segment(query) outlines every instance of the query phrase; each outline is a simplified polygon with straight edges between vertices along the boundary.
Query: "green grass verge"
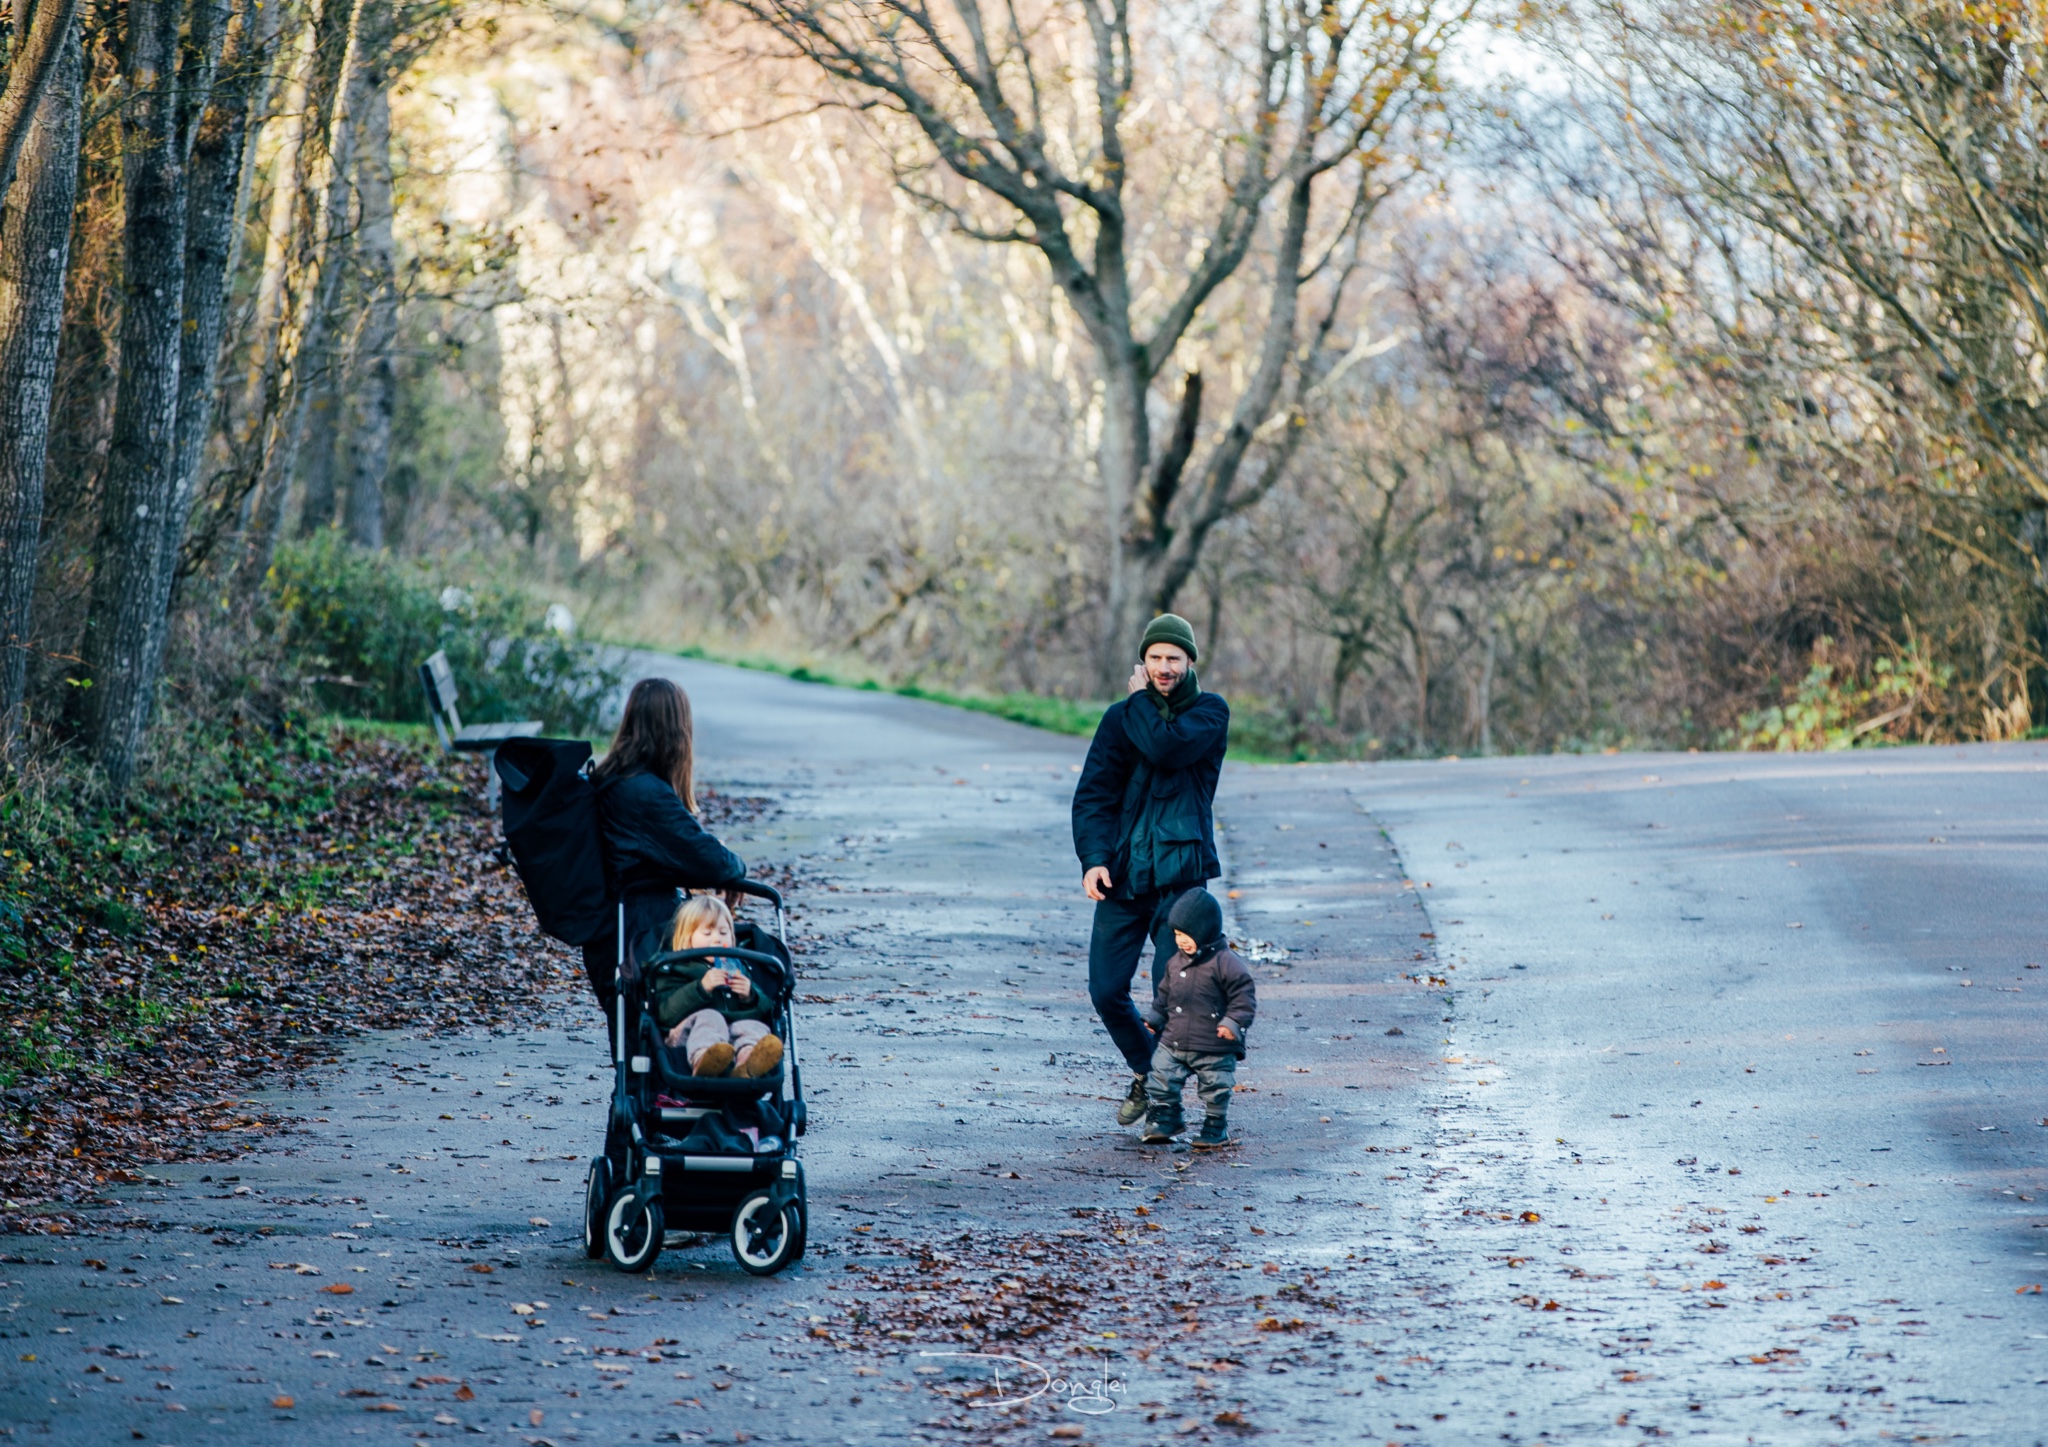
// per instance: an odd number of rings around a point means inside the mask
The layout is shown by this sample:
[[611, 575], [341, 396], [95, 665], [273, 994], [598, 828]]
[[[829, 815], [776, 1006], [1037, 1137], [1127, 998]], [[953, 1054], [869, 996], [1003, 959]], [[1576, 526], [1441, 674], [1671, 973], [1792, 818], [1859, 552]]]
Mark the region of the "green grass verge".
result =
[[798, 681], [871, 692], [880, 692], [988, 714], [1007, 720], [1063, 734], [1086, 737], [1092, 734], [1108, 704], [1097, 701], [1082, 702], [1018, 691], [998, 696], [959, 693], [913, 683], [893, 684], [872, 678], [853, 678], [760, 655], [719, 653], [696, 646], [672, 650], [678, 656], [773, 673]]
[[[988, 714], [1032, 727], [1072, 736], [1091, 737], [1108, 705], [1105, 701], [1078, 701], [1020, 691], [1001, 695], [966, 694], [912, 683], [890, 684], [871, 678], [852, 678], [810, 665], [793, 664], [765, 655], [723, 653], [695, 646], [671, 650], [679, 656], [771, 673], [798, 681], [872, 692], [880, 692]], [[1314, 757], [1305, 751], [1290, 752], [1274, 746], [1261, 719], [1248, 715], [1233, 721], [1233, 742], [1226, 756], [1234, 762], [1264, 764], [1309, 762]]]
[[1101, 702], [1084, 702], [1020, 692], [997, 696], [966, 695], [912, 685], [898, 686], [888, 690], [902, 696], [989, 714], [1012, 721], [1058, 733], [1086, 737], [1092, 735], [1108, 705]]
[[409, 745], [421, 745], [438, 743], [432, 725], [426, 723], [404, 722], [336, 714], [322, 717], [317, 722], [318, 728], [339, 729], [345, 732], [365, 737], [382, 738]]

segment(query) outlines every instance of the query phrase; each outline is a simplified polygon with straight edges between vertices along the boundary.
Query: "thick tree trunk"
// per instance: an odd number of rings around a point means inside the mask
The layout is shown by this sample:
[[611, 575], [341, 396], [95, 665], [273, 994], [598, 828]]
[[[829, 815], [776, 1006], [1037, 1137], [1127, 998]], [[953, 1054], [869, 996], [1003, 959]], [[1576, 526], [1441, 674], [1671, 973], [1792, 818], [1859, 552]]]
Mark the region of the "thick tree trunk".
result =
[[1431, 670], [1431, 662], [1428, 642], [1420, 626], [1411, 628], [1411, 647], [1413, 651], [1413, 672], [1415, 684], [1415, 752], [1421, 753], [1429, 748], [1429, 713]]
[[1098, 341], [1098, 355], [1104, 363], [1103, 417], [1097, 459], [1103, 485], [1110, 544], [1108, 590], [1099, 666], [1103, 686], [1111, 697], [1120, 697], [1149, 614], [1144, 557], [1151, 544], [1133, 537], [1132, 507], [1142, 492], [1151, 458], [1150, 426], [1147, 408], [1148, 382], [1140, 362], [1125, 345], [1121, 358]]
[[[374, 73], [366, 91], [357, 161], [357, 182], [360, 205], [357, 256], [366, 291], [366, 307], [352, 366], [347, 432], [351, 451], [344, 519], [351, 543], [369, 550], [384, 546], [383, 491], [389, 468], [397, 398], [397, 381], [394, 354], [398, 335], [399, 303], [393, 223], [393, 188], [390, 155], [389, 62], [380, 43]], [[374, 37], [384, 43], [390, 27], [389, 4], [379, 4]]]
[[152, 678], [160, 672], [184, 539], [214, 423], [220, 350], [228, 312], [228, 290], [238, 242], [246, 143], [253, 112], [265, 99], [264, 69], [284, 7], [239, 0], [221, 64], [221, 79], [196, 127], [188, 177], [186, 256], [178, 413], [172, 494], [161, 523], [146, 668]]
[[4, 201], [17, 175], [17, 165], [31, 130], [38, 125], [42, 100], [54, 80], [65, 47], [71, 43], [76, 29], [77, 0], [43, 0], [32, 6], [15, 6], [16, 42], [0, 95], [0, 203]]
[[83, 702], [87, 741], [115, 796], [124, 795], [131, 780], [156, 676], [147, 661], [161, 589], [157, 577], [163, 521], [174, 494], [186, 244], [186, 171], [178, 127], [179, 99], [176, 75], [181, 8], [172, 0], [130, 0], [127, 16], [126, 104], [122, 114], [125, 219], [119, 378], [84, 652], [87, 679]]
[[361, 25], [364, 0], [354, 0], [349, 14], [318, 178], [305, 188], [314, 205], [289, 323], [278, 349], [281, 371], [277, 393], [283, 400], [275, 415], [274, 435], [262, 461], [262, 473], [242, 557], [240, 587], [251, 593], [269, 571], [286, 519], [292, 486], [315, 388], [332, 359], [334, 313], [338, 306], [343, 270], [339, 253], [345, 237], [352, 155], [363, 98], [365, 58]]
[[1486, 621], [1482, 659], [1475, 691], [1475, 710], [1477, 717], [1479, 750], [1482, 757], [1491, 757], [1493, 753], [1493, 742], [1491, 726], [1491, 706], [1496, 659], [1496, 629], [1494, 620], [1490, 617]]
[[[300, 537], [308, 536], [335, 523], [339, 496], [337, 480], [340, 469], [340, 421], [349, 380], [345, 346], [330, 346], [319, 376], [306, 379], [311, 394], [306, 409], [304, 438], [299, 451], [299, 484], [301, 499], [295, 530]], [[326, 330], [331, 337], [335, 329], [331, 322]]]
[[315, 0], [310, 13], [301, 24], [278, 120], [279, 131], [267, 218], [263, 264], [258, 280], [251, 332], [254, 340], [237, 417], [240, 427], [254, 430], [253, 443], [260, 444], [277, 356], [278, 337], [288, 304], [287, 281], [297, 229], [307, 158], [308, 118], [320, 20], [320, 2]]
[[[303, 195], [319, 133], [319, 123], [312, 113], [326, 0], [308, 0], [306, 13], [298, 22], [277, 119], [278, 135], [271, 167], [272, 185], [266, 215], [264, 252], [248, 332], [251, 339], [242, 384], [229, 402], [228, 430], [233, 454], [233, 471], [214, 515], [207, 520], [201, 555], [209, 553], [223, 531], [231, 531], [237, 556], [230, 569], [238, 573], [267, 459], [275, 445], [279, 413], [284, 403], [284, 337], [292, 301], [291, 282], [303, 238], [301, 223]], [[253, 162], [257, 145], [247, 149]]]
[[[285, 275], [298, 207], [307, 111], [321, 0], [310, 0], [303, 14], [287, 5], [261, 2], [257, 22], [259, 38], [250, 53], [253, 63], [234, 216], [246, 217], [255, 190], [265, 135], [274, 121], [279, 136], [271, 160], [272, 191], [265, 214], [265, 245], [253, 313], [242, 325], [249, 342], [247, 368], [238, 387], [219, 377], [211, 404], [224, 412], [213, 431], [227, 438], [229, 458], [210, 485], [219, 492], [192, 536], [180, 549], [176, 576], [188, 576], [210, 556], [224, 535], [239, 539], [247, 525], [253, 486], [270, 423], [276, 334], [282, 320]], [[237, 275], [247, 228], [238, 221], [231, 228], [226, 275]], [[289, 26], [289, 64], [282, 68], [286, 88], [273, 111], [270, 93], [279, 73], [280, 43]]]
[[56, 57], [36, 112], [32, 137], [22, 151], [18, 179], [0, 210], [0, 755], [11, 754], [22, 727], [27, 658], [42, 516], [46, 453], [79, 164], [82, 54], [75, 24]]

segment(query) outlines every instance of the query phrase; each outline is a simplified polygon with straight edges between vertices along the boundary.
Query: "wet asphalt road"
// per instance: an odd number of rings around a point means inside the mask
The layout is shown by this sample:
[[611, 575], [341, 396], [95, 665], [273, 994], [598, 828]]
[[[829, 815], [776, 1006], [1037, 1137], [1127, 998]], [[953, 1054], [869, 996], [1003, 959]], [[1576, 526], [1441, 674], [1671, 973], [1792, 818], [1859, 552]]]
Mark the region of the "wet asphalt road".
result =
[[[1650, 1428], [1764, 1442], [1901, 1439], [2039, 1443], [2048, 1429], [2048, 1000], [2048, 747], [2018, 744], [1785, 758], [1650, 755], [1438, 764], [1356, 770], [1345, 786], [1388, 826], [1427, 902], [1458, 1008], [1446, 1034], [1440, 1165], [1474, 1201], [1528, 1202], [1569, 1233], [1475, 1269], [1538, 1302], [1491, 1374], [1548, 1423]], [[1489, 1351], [1474, 1341], [1449, 1368], [1479, 1368]]]
[[[19, 1442], [722, 1441], [1039, 1440], [1064, 1427], [1095, 1443], [1230, 1440], [1249, 1428], [1310, 1442], [2040, 1440], [2048, 1365], [2044, 1169], [2042, 899], [2029, 874], [2048, 828], [2038, 745], [1812, 758], [1643, 757], [1228, 770], [1220, 806], [1236, 936], [1259, 941], [1261, 1009], [1233, 1118], [1245, 1144], [1222, 1159], [1145, 1149], [1108, 1119], [1125, 1080], [1084, 1001], [1086, 927], [1064, 814], [1083, 743], [906, 700], [668, 661], [693, 694], [705, 769], [726, 789], [774, 796], [781, 809], [730, 841], [748, 858], [797, 864], [813, 1233], [806, 1264], [767, 1282], [741, 1276], [721, 1241], [666, 1252], [651, 1277], [624, 1278], [580, 1258], [574, 1225], [608, 1080], [595, 1008], [570, 1000], [545, 1031], [356, 1041], [321, 1088], [278, 1096], [305, 1124], [227, 1166], [169, 1168], [102, 1214], [151, 1226], [2, 1242], [0, 1428]], [[1031, 1344], [1053, 1371], [1115, 1373], [1104, 1416], [1066, 1411], [1057, 1392], [1009, 1413], [958, 1406], [915, 1329], [880, 1349], [839, 1329], [870, 1268], [931, 1242], [985, 1255], [1020, 1237], [1080, 1237], [1182, 1273], [1186, 1313], [1105, 1280], [1092, 1333]], [[873, 1315], [914, 1306], [869, 1290]]]

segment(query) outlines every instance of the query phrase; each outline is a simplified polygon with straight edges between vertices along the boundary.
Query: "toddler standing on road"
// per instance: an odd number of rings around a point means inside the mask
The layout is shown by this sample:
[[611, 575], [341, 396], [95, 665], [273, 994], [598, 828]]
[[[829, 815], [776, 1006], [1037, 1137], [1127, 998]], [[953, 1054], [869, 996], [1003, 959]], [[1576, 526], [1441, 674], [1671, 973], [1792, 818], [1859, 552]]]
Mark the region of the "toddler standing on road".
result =
[[[761, 1077], [773, 1071], [783, 1058], [783, 1044], [768, 1028], [775, 1007], [752, 982], [741, 961], [710, 957], [677, 963], [660, 970], [664, 958], [658, 955], [647, 968], [660, 979], [652, 991], [656, 1017], [669, 1048], [682, 1048], [694, 1075], [702, 1077]], [[735, 943], [734, 919], [725, 903], [713, 895], [696, 895], [685, 901], [675, 915], [668, 947], [675, 951], [732, 947]]]
[[1183, 1129], [1182, 1102], [1185, 1083], [1192, 1073], [1206, 1112], [1202, 1129], [1191, 1145], [1201, 1151], [1230, 1145], [1227, 1120], [1236, 1063], [1245, 1053], [1245, 1036], [1255, 1017], [1256, 995], [1253, 977], [1227, 944], [1220, 905], [1205, 888], [1189, 889], [1173, 906], [1167, 919], [1180, 952], [1167, 962], [1163, 979], [1154, 992], [1145, 1022], [1158, 1034], [1147, 1082], [1148, 1123], [1143, 1139], [1148, 1144], [1166, 1144]]

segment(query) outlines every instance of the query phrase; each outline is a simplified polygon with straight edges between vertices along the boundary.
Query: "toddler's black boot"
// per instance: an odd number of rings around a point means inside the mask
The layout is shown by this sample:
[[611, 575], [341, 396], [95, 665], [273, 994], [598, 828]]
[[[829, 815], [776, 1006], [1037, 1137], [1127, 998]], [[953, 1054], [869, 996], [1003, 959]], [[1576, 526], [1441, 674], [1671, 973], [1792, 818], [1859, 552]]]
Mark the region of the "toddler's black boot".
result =
[[1216, 1150], [1233, 1144], [1228, 1132], [1227, 1117], [1219, 1115], [1206, 1116], [1199, 1133], [1191, 1144], [1194, 1150]]
[[1184, 1120], [1177, 1114], [1153, 1112], [1149, 1117], [1142, 1139], [1145, 1144], [1169, 1144], [1185, 1127]]

